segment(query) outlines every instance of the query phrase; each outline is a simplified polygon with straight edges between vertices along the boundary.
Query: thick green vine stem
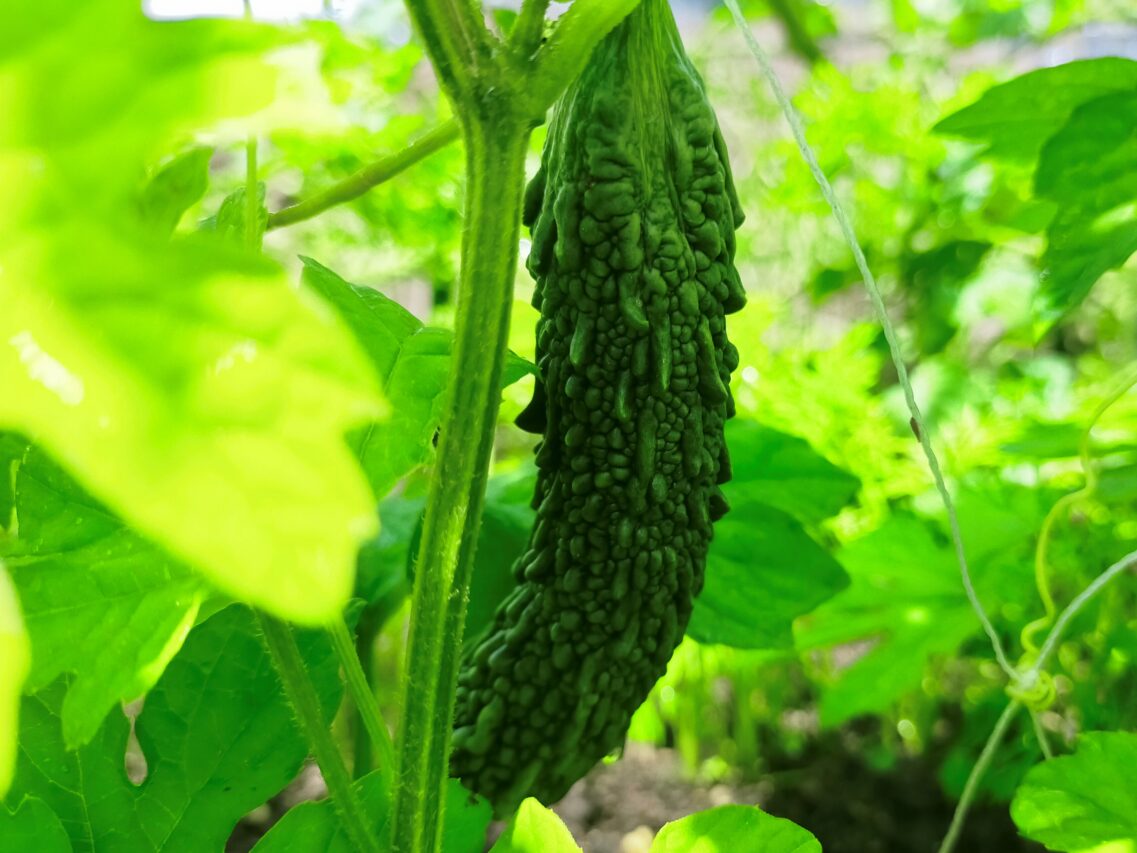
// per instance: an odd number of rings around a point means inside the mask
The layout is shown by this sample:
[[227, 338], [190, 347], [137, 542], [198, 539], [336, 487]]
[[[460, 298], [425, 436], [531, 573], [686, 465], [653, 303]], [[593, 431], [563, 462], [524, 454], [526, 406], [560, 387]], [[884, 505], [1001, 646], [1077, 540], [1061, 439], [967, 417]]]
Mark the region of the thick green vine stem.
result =
[[491, 128], [476, 122], [467, 129], [467, 227], [464, 237], [453, 364], [463, 366], [462, 375], [452, 374], [439, 440], [437, 468], [431, 485], [417, 568], [400, 735], [399, 774], [392, 849], [401, 853], [434, 850], [438, 847], [458, 660], [472, 565], [499, 402], [500, 376], [504, 359], [521, 213], [523, 174], [529, 132], [522, 124], [503, 121]]
[[369, 818], [356, 796], [351, 779], [338, 746], [324, 717], [316, 691], [305, 667], [291, 627], [263, 613], [258, 613], [260, 628], [290, 702], [305, 733], [329, 791], [329, 796], [343, 828], [351, 840], [353, 849], [365, 853], [376, 853], [380, 850], [372, 825], [376, 822]]
[[431, 853], [439, 849], [457, 673], [470, 578], [500, 397], [499, 392], [518, 249], [526, 152], [530, 130], [585, 62], [594, 45], [637, 4], [639, 0], [576, 0], [560, 21], [555, 34], [530, 57], [519, 58], [487, 30], [478, 5], [467, 0], [408, 0], [407, 6], [442, 85], [462, 123], [467, 169], [465, 219], [452, 367], [445, 399], [435, 470], [430, 489], [417, 564], [398, 748], [398, 773], [389, 849], [398, 853]]

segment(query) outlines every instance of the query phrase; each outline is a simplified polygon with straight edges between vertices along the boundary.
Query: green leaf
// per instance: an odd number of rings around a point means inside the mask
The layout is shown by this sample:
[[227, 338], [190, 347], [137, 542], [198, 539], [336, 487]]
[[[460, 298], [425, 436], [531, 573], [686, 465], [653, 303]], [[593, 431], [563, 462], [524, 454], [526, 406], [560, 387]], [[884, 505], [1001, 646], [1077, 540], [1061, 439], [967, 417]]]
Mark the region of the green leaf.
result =
[[[247, 247], [249, 242], [245, 224], [247, 216], [246, 187], [241, 187], [224, 198], [217, 213], [201, 222], [201, 230], [214, 235], [233, 244]], [[265, 206], [265, 184], [258, 183], [257, 221], [255, 231], [255, 244], [258, 249], [261, 247], [268, 220], [268, 212]]]
[[1043, 330], [1085, 299], [1092, 287], [1105, 272], [1121, 267], [1137, 249], [1137, 90], [1137, 80], [1126, 93], [1105, 96], [1080, 106], [1043, 148], [1035, 178], [1035, 194], [1058, 203], [1058, 213], [1047, 229], [1048, 245], [1042, 259], [1043, 275], [1038, 297], [1037, 313]]
[[[253, 848], [253, 853], [290, 853], [294, 851], [320, 851], [324, 853], [355, 853], [352, 844], [330, 800], [326, 799], [303, 802], [289, 809], [280, 820], [271, 827]], [[354, 782], [353, 787], [365, 813], [373, 818], [380, 829], [388, 820], [390, 803], [384, 799], [384, 770], [379, 769], [367, 774]]]
[[12, 543], [10, 572], [21, 598], [34, 655], [27, 689], [36, 690], [55, 680], [63, 672], [75, 673], [60, 711], [65, 742], [72, 747], [91, 739], [114, 704], [139, 697], [155, 683], [193, 625], [207, 591], [200, 578], [156, 546], [132, 532], [35, 448], [23, 452], [15, 480], [19, 537]]
[[823, 725], [836, 725], [856, 715], [884, 710], [889, 704], [921, 682], [929, 656], [954, 652], [964, 639], [974, 633], [978, 625], [959, 580], [958, 568], [952, 550], [934, 539], [928, 524], [909, 516], [895, 515], [877, 530], [848, 544], [837, 556], [852, 580], [849, 588], [821, 606], [797, 632], [798, 648], [807, 649], [859, 642], [867, 644], [861, 656], [826, 689], [820, 706]]
[[526, 550], [535, 515], [530, 503], [535, 481], [535, 469], [528, 465], [511, 475], [493, 477], [488, 483], [486, 500], [475, 558], [463, 638], [465, 646], [470, 647], [490, 623], [497, 608], [517, 583], [512, 570], [516, 561]]
[[204, 196], [208, 185], [209, 164], [214, 149], [205, 147], [195, 147], [178, 155], [156, 172], [144, 189], [139, 200], [139, 212], [144, 223], [154, 228], [157, 233], [168, 235], [175, 230], [184, 213]]
[[309, 294], [297, 291], [278, 267], [200, 238], [169, 243], [138, 223], [138, 188], [148, 166], [199, 128], [257, 113], [256, 127], [307, 120], [302, 110], [273, 111], [289, 74], [267, 52], [298, 41], [300, 34], [240, 21], [204, 20], [156, 23], [137, 5], [110, 0], [21, 2], [5, 12], [6, 33], [17, 45], [0, 53], [0, 180], [6, 200], [0, 208], [0, 388], [0, 426], [20, 431], [48, 452], [87, 489], [145, 535], [208, 576], [221, 590], [309, 624], [336, 615], [348, 598], [357, 544], [374, 531], [373, 500], [342, 438], [346, 430], [380, 412], [373, 372], [334, 315]]
[[[351, 284], [314, 260], [305, 257], [304, 280], [334, 306], [366, 350], [382, 380], [385, 393], [391, 405], [390, 418], [371, 424], [356, 433], [353, 443], [376, 496], [385, 496], [398, 480], [433, 457], [433, 437], [441, 418], [441, 409], [449, 373], [452, 333], [447, 330], [425, 327], [410, 312], [376, 290]], [[509, 352], [502, 381], [505, 388], [534, 369], [528, 362]]]
[[527, 798], [522, 803], [514, 817], [493, 847], [490, 853], [580, 853], [581, 849], [576, 843], [560, 818], [533, 798]]
[[701, 643], [718, 644], [748, 649], [793, 648], [793, 620], [810, 611], [845, 588], [850, 581], [841, 566], [822, 548], [813, 541], [794, 518], [779, 510], [756, 502], [734, 507], [716, 526], [707, 561], [705, 586], [696, 601], [687, 634]]
[[723, 488], [732, 508], [753, 500], [788, 513], [804, 523], [812, 524], [834, 515], [849, 503], [860, 487], [859, 480], [821, 456], [803, 439], [750, 420], [735, 419], [727, 423], [726, 436], [731, 458], [732, 480]]
[[276, 266], [200, 239], [162, 246], [138, 243], [92, 225], [67, 229], [62, 223], [49, 239], [29, 240], [7, 258], [0, 282], [0, 352], [0, 423], [28, 434], [92, 493], [145, 535], [202, 572], [223, 591], [298, 621], [316, 623], [337, 614], [348, 598], [358, 544], [375, 529], [374, 501], [342, 436], [348, 427], [379, 412], [373, 372], [331, 311], [311, 295], [291, 287]]
[[1047, 761], [1032, 768], [1016, 792], [1011, 807], [1012, 817], [1023, 835], [1061, 853], [1103, 853], [1107, 850], [1123, 853], [1137, 848], [1137, 734], [1125, 732], [1089, 732], [1080, 735], [1075, 753]]
[[24, 853], [31, 850], [37, 853], [72, 853], [72, 845], [59, 819], [47, 804], [35, 797], [26, 797], [18, 804], [14, 812], [9, 812], [0, 802], [0, 853]]
[[371, 605], [394, 596], [401, 598], [407, 593], [408, 565], [412, 558], [411, 547], [421, 520], [426, 499], [390, 496], [379, 505], [381, 527], [379, 535], [364, 545], [359, 553], [356, 587], [356, 594]]
[[654, 853], [718, 853], [722, 851], [760, 851], [764, 853], [821, 853], [821, 845], [811, 833], [789, 820], [770, 815], [756, 807], [741, 805], [727, 805], [696, 813], [665, 825], [657, 835], [650, 849]]
[[443, 822], [442, 839], [442, 853], [482, 853], [485, 848], [485, 839], [487, 830], [493, 818], [493, 808], [487, 800], [470, 792], [457, 779], [448, 779], [447, 798]]
[[[147, 699], [135, 729], [147, 766], [146, 778], [137, 786], [127, 778], [123, 761], [130, 729], [126, 716], [112, 715], [89, 744], [68, 752], [61, 736], [59, 714], [65, 688], [63, 680], [25, 699], [15, 794], [39, 797], [60, 817], [75, 850], [131, 853], [221, 850], [238, 819], [282, 789], [301, 768], [308, 751], [248, 609], [230, 606], [196, 628]], [[338, 665], [321, 631], [298, 637], [329, 722], [340, 700]]]
[[1079, 106], [1104, 95], [1133, 90], [1137, 85], [1137, 62], [1114, 57], [1084, 60], [1030, 72], [1003, 84], [992, 87], [975, 103], [941, 120], [933, 130], [987, 144], [986, 153], [992, 156], [1028, 163], [1037, 158], [1047, 140], [1062, 127]]
[[22, 688], [31, 662], [30, 645], [21, 615], [19, 602], [3, 562], [0, 560], [0, 660], [4, 663], [0, 668], [0, 799], [7, 793], [11, 780], [17, 752], [18, 714]]
[[[535, 485], [536, 472], [534, 466], [526, 465], [507, 475], [494, 476], [489, 481], [474, 563], [462, 643], [467, 647], [474, 645], [491, 622], [498, 607], [517, 584], [512, 568], [526, 549], [535, 515], [530, 503]], [[417, 556], [424, 521], [420, 515], [408, 548], [407, 572], [410, 582], [414, 577], [414, 561]]]

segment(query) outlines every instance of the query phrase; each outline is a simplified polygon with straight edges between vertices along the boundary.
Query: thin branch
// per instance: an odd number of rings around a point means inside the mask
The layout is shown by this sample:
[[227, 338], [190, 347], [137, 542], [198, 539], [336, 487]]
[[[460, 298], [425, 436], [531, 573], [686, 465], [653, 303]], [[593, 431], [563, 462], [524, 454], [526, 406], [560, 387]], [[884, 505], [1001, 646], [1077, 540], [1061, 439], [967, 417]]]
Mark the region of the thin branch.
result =
[[403, 149], [364, 167], [342, 181], [310, 198], [271, 214], [266, 225], [269, 230], [293, 224], [313, 217], [333, 207], [359, 197], [459, 138], [460, 130], [457, 120], [451, 119], [433, 129]]
[[1039, 713], [1033, 709], [1029, 709], [1036, 739], [1045, 760], [1050, 761], [1053, 757], [1053, 752], [1049, 744], [1049, 740], [1043, 727]]
[[363, 670], [352, 636], [343, 620], [338, 618], [329, 627], [333, 648], [343, 670], [349, 694], [369, 739], [379, 754], [380, 770], [385, 781], [394, 777], [394, 749], [390, 734], [380, 715], [374, 694]]
[[510, 43], [523, 57], [529, 57], [540, 45], [544, 32], [546, 11], [551, 0], [524, 0], [518, 18], [510, 35]]
[[1028, 686], [1036, 679], [1055, 649], [1065, 629], [1086, 603], [1111, 581], [1121, 574], [1137, 565], [1137, 550], [1125, 556], [1107, 569], [1086, 587], [1058, 616], [1039, 653], [1037, 658], [1020, 680], [1023, 685]]
[[250, 136], [246, 144], [246, 171], [244, 229], [244, 238], [246, 246], [252, 251], [260, 251], [260, 237], [258, 230], [260, 207], [260, 202], [257, 181], [257, 142], [255, 137]]
[[407, 9], [420, 34], [443, 89], [457, 103], [468, 103], [474, 99], [486, 59], [491, 56], [495, 38], [485, 26], [480, 10], [480, 5], [468, 0], [406, 0]]
[[985, 774], [1015, 715], [1022, 706], [1017, 700], [1013, 700], [1008, 705], [997, 722], [968, 778], [948, 830], [939, 848], [939, 853], [951, 853], [962, 830], [967, 813], [975, 797], [979, 783]]
[[755, 58], [789, 125], [801, 153], [832, 212], [853, 255], [884, 333], [911, 416], [916, 425], [919, 440], [947, 515], [963, 585], [970, 603], [991, 643], [998, 663], [1007, 675], [1013, 679], [1017, 675], [1005, 652], [1000, 638], [975, 590], [966, 558], [957, 513], [930, 438], [930, 432], [916, 400], [897, 337], [882, 296], [850, 221], [807, 140], [801, 119], [785, 91], [765, 52], [755, 38], [740, 9], [736, 0], [724, 0]]
[[1036, 548], [1034, 565], [1036, 586], [1044, 606], [1045, 616], [1027, 628], [1048, 625], [1057, 611], [1053, 598], [1049, 580], [1048, 549], [1054, 525], [1069, 507], [1082, 500], [1092, 498], [1097, 490], [1099, 475], [1094, 465], [1091, 450], [1092, 432], [1103, 415], [1137, 383], [1137, 371], [1131, 370], [1129, 374], [1096, 408], [1082, 435], [1079, 446], [1079, 456], [1085, 481], [1081, 489], [1063, 496], [1052, 507], [1044, 519]]
[[378, 853], [379, 846], [366, 813], [358, 799], [342, 756], [325, 719], [316, 690], [306, 669], [291, 628], [264, 613], [258, 613], [260, 628], [289, 700], [304, 731], [328, 789], [331, 802], [354, 849], [366, 853]]

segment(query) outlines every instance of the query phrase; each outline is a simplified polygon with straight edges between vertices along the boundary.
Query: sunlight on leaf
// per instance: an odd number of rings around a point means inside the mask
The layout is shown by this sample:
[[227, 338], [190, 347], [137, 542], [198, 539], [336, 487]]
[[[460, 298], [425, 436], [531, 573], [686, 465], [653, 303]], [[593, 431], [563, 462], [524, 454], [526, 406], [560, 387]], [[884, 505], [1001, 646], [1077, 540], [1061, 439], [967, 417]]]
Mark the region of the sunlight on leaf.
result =
[[508, 826], [492, 849], [490, 853], [580, 853], [581, 849], [576, 843], [560, 818], [552, 811], [542, 805], [534, 798], [526, 798]]
[[767, 814], [757, 807], [741, 805], [727, 805], [696, 813], [667, 824], [660, 831], [651, 847], [651, 853], [733, 853], [737, 851], [760, 851], [764, 853], [822, 853], [821, 845], [811, 833], [790, 821]]
[[[208, 576], [220, 589], [299, 621], [318, 622], [337, 612], [350, 594], [356, 549], [375, 528], [373, 500], [342, 437], [350, 426], [379, 413], [372, 372], [333, 314], [309, 294], [291, 289], [273, 265], [189, 240], [143, 254], [111, 234], [88, 228], [53, 232], [59, 240], [28, 241], [0, 270], [0, 342], [0, 385], [9, 391], [0, 400], [0, 422], [27, 433], [96, 495], [154, 540]], [[78, 257], [67, 245], [88, 245], [86, 254]]]
[[1020, 831], [1027, 837], [1046, 845], [1048, 849], [1067, 853], [1131, 853], [1137, 848], [1137, 734], [1125, 732], [1086, 732], [1079, 737], [1075, 752], [1037, 765], [1030, 771], [1016, 792], [1011, 808], [1011, 814]]
[[[374, 374], [336, 316], [310, 294], [294, 288], [277, 266], [203, 238], [165, 242], [139, 223], [138, 189], [150, 163], [196, 130], [277, 106], [283, 72], [266, 59], [269, 50], [296, 43], [303, 33], [239, 21], [199, 20], [158, 23], [145, 18], [137, 4], [98, 0], [82, 3], [22, 1], [6, 13], [7, 36], [0, 61], [0, 178], [7, 199], [0, 211], [0, 368], [0, 424], [24, 433], [130, 524], [208, 577], [221, 590], [295, 620], [317, 623], [338, 612], [350, 593], [356, 548], [375, 529], [374, 502], [342, 437], [348, 429], [381, 413]], [[148, 215], [166, 230], [200, 188], [201, 155], [196, 178], [175, 181], [178, 199], [150, 200]]]
[[12, 776], [16, 754], [19, 699], [25, 678], [30, 667], [30, 646], [15, 590], [2, 561], [0, 561], [0, 661], [4, 662], [0, 670], [0, 799], [7, 792]]

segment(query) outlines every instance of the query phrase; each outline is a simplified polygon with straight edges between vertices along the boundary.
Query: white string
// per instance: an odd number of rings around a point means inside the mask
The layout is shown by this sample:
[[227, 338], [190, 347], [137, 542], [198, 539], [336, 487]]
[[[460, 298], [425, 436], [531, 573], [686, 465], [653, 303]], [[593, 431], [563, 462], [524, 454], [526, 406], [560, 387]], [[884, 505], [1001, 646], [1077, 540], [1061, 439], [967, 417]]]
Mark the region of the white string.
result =
[[881, 294], [850, 221], [807, 140], [800, 117], [785, 91], [765, 52], [758, 43], [735, 0], [723, 0], [743, 35], [790, 127], [799, 150], [830, 208], [853, 255], [886, 338], [891, 356], [922, 448], [946, 511], [963, 585], [970, 603], [991, 642], [997, 662], [1011, 680], [1017, 679], [1017, 673], [1007, 657], [999, 637], [975, 590], [968, 565], [955, 506], [949, 492], [924, 419], [915, 397], [894, 329]]

